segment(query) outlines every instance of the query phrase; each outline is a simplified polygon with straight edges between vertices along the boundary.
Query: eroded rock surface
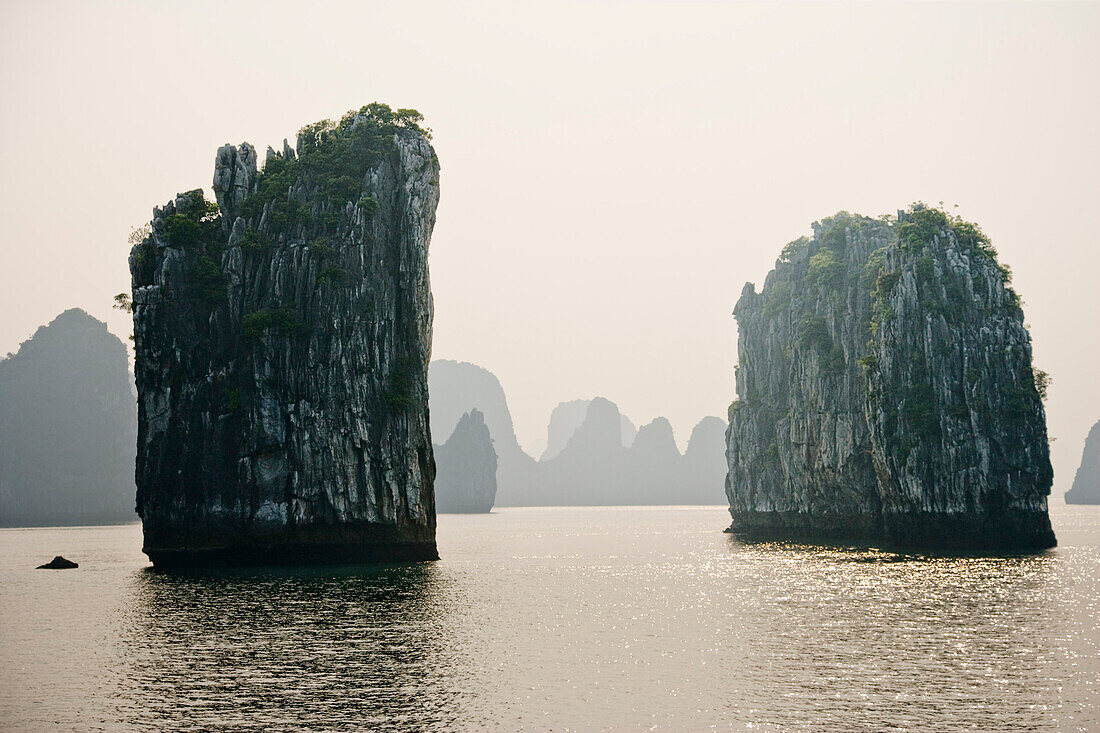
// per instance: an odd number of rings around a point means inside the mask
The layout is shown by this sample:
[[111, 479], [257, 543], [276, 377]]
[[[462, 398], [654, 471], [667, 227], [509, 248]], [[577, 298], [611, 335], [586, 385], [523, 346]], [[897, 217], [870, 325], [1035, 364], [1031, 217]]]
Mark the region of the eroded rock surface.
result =
[[194, 190], [155, 210], [150, 235], [131, 252], [139, 419], [136, 503], [144, 525], [145, 551], [156, 565], [435, 559], [434, 464], [429, 430], [426, 375], [431, 345], [432, 306], [427, 261], [439, 192], [439, 164], [416, 113], [373, 104], [336, 122], [305, 126], [298, 136], [297, 149], [268, 150], [264, 169], [258, 173], [252, 145], [225, 146], [217, 152], [214, 180], [216, 206]]
[[735, 532], [750, 538], [875, 543], [935, 549], [1032, 550], [1055, 545], [1046, 506], [1052, 477], [1041, 392], [1044, 379], [1033, 371], [1031, 345], [1018, 299], [990, 244], [974, 225], [951, 219], [940, 211], [917, 206], [892, 221], [839, 214], [814, 226], [814, 236], [788, 244], [759, 294], [747, 283], [735, 310], [739, 328], [738, 400], [729, 409], [727, 494]]

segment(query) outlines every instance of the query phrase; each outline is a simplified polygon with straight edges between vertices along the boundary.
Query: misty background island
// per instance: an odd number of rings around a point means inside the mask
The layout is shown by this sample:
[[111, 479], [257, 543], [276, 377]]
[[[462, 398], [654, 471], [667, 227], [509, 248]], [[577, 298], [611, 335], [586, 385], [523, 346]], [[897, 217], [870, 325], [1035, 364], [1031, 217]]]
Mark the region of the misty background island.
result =
[[0, 519], [0, 729], [603, 730], [1098, 730], [1100, 663], [1100, 394], [1096, 383], [1099, 249], [1092, 244], [1100, 115], [1100, 3], [429, 3], [332, 2], [308, 11], [277, 0], [220, 2], [214, 14], [174, 3], [48, 3], [12, 0], [0, 6], [5, 163], [0, 168], [0, 300]]
[[[300, 129], [295, 146], [268, 147], [262, 167], [249, 143], [219, 148], [214, 164], [214, 203], [194, 189], [159, 207], [131, 250], [132, 293], [117, 296], [117, 305], [133, 314], [137, 400], [136, 511], [143, 521], [145, 554], [158, 566], [434, 559], [437, 489], [447, 512], [489, 512], [493, 506], [707, 504], [723, 480], [735, 534], [745, 539], [882, 544], [923, 549], [1036, 550], [1056, 545], [1046, 508], [1052, 477], [1043, 404], [1050, 377], [1034, 367], [1020, 298], [1010, 286], [1011, 274], [978, 226], [921, 203], [877, 220], [843, 212], [814, 224], [814, 233], [784, 247], [760, 294], [747, 283], [736, 308], [739, 356], [728, 426], [713, 416], [698, 423], [682, 455], [663, 416], [638, 428], [604, 397], [561, 403], [551, 414], [544, 453], [537, 460], [519, 448], [503, 388], [489, 371], [469, 363], [430, 360], [433, 308], [426, 262], [439, 194], [439, 163], [419, 112], [374, 103]], [[20, 365], [76, 315], [69, 311], [4, 366]]]

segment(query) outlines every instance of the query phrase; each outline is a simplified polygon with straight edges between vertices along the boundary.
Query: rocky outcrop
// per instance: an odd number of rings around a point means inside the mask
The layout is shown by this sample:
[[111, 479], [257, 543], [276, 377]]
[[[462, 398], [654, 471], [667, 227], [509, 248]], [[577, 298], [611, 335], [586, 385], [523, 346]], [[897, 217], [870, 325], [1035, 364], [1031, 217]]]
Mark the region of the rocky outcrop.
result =
[[518, 497], [528, 495], [536, 461], [522, 449], [517, 440], [505, 394], [496, 376], [480, 366], [466, 362], [447, 360], [433, 360], [429, 368], [429, 386], [432, 434], [438, 437], [450, 435], [464, 414], [475, 409], [482, 413], [493, 442], [498, 460], [496, 480], [497, 492], [496, 505], [514, 505]]
[[666, 418], [659, 417], [640, 428], [626, 453], [626, 470], [629, 483], [627, 489], [632, 503], [643, 505], [685, 503], [682, 496], [684, 488], [681, 482], [682, 458], [675, 441], [672, 426]]
[[[638, 505], [719, 504], [725, 475], [724, 421], [708, 417], [697, 426], [685, 456], [679, 453], [668, 420], [660, 417], [639, 431], [612, 401], [600, 398], [561, 402], [552, 413], [548, 430], [548, 448], [538, 463], [524, 452], [517, 442], [504, 391], [495, 375], [480, 366], [463, 362], [436, 359], [429, 368], [432, 435], [449, 435], [465, 412], [481, 411], [498, 458], [495, 506]], [[442, 512], [444, 460], [437, 445], [438, 481], [437, 501]]]
[[74, 569], [79, 567], [78, 563], [76, 563], [67, 559], [62, 556], [55, 556], [50, 562], [36, 567], [36, 569]]
[[[669, 420], [660, 416], [639, 429], [628, 447], [623, 445], [624, 417], [614, 402], [598, 397], [580, 402], [587, 405], [584, 419], [557, 454], [538, 463], [530, 476], [527, 491], [514, 504], [524, 506], [716, 504], [721, 501], [724, 476], [724, 422], [712, 418], [718, 425], [718, 440], [709, 442], [694, 433], [689, 455], [680, 455]], [[699, 471], [700, 464], [718, 467], [718, 471]], [[703, 431], [712, 424], [704, 420]]]
[[598, 396], [590, 402], [583, 422], [571, 437], [562, 451], [553, 458], [539, 463], [531, 478], [527, 492], [516, 503], [522, 506], [584, 506], [641, 503], [623, 499], [628, 496], [630, 483], [627, 472], [627, 450], [622, 447], [620, 412], [615, 404]]
[[942, 212], [917, 206], [892, 221], [840, 214], [814, 226], [814, 236], [788, 244], [759, 294], [747, 283], [735, 310], [739, 328], [738, 400], [730, 407], [727, 492], [735, 532], [749, 538], [875, 543], [934, 549], [1033, 550], [1055, 545], [1046, 505], [1052, 477], [1041, 392], [1046, 381], [1032, 369], [1031, 344], [1018, 300], [988, 241], [974, 225], [950, 218]]
[[475, 408], [461, 417], [449, 439], [442, 445], [435, 447], [437, 471], [435, 484], [437, 511], [443, 513], [487, 513], [492, 509], [496, 494], [497, 455], [482, 413]]
[[[591, 400], [580, 399], [559, 403], [552, 412], [547, 430], [547, 445], [539, 460], [547, 461], [559, 455], [575, 432], [584, 422]], [[620, 431], [623, 447], [629, 447], [637, 434], [637, 429], [631, 420], [625, 415], [620, 415], [621, 425]]]
[[215, 206], [194, 190], [155, 210], [150, 233], [131, 253], [139, 420], [136, 505], [144, 523], [145, 551], [156, 565], [435, 559], [434, 464], [428, 424], [427, 372], [431, 343], [432, 307], [427, 260], [439, 190], [439, 163], [415, 112], [373, 104], [334, 123], [327, 121], [302, 128], [295, 149], [268, 150], [263, 170], [256, 170], [256, 153], [250, 145], [226, 146], [217, 152], [214, 180]]
[[1100, 422], [1097, 422], [1090, 431], [1086, 439], [1080, 465], [1077, 471], [1071, 489], [1065, 493], [1065, 501], [1069, 504], [1100, 504]]
[[709, 416], [702, 419], [693, 429], [683, 456], [680, 486], [683, 504], [720, 504], [725, 501], [724, 487], [727, 470], [725, 455], [725, 435], [727, 424], [718, 417]]
[[107, 330], [106, 324], [77, 309], [70, 309], [39, 330], [20, 346], [18, 353], [0, 361], [0, 525], [94, 524], [135, 520], [133, 471], [136, 437], [136, 414], [125, 345]]

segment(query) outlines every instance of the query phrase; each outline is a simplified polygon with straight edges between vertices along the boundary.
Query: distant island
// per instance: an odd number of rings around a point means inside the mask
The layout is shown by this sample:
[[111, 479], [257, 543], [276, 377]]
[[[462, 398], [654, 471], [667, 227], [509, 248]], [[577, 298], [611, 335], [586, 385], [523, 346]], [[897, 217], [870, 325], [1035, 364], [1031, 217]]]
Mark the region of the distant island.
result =
[[1065, 501], [1069, 504], [1100, 504], [1100, 420], [1091, 429], [1086, 439], [1081, 461], [1074, 478], [1071, 489], [1064, 494]]
[[496, 489], [497, 456], [483, 414], [475, 408], [464, 414], [445, 443], [435, 446], [436, 467], [436, 508], [439, 513], [485, 513], [490, 511], [495, 501]]
[[137, 520], [134, 507], [134, 463], [136, 439], [136, 413], [125, 345], [104, 324], [79, 308], [64, 311], [20, 346], [18, 352], [0, 361], [0, 526], [97, 524]]
[[1039, 550], [1056, 544], [1046, 507], [1052, 479], [1043, 400], [1047, 375], [1034, 369], [1019, 297], [1009, 286], [1010, 274], [977, 226], [917, 204], [895, 218], [872, 219], [843, 212], [814, 225], [814, 235], [787, 244], [759, 294], [747, 283], [734, 311], [739, 325], [737, 399], [730, 407], [728, 494], [733, 532], [746, 538], [885, 544], [926, 549]]
[[213, 183], [217, 203], [206, 201], [200, 190], [185, 192], [155, 211], [149, 232], [130, 253], [138, 399], [137, 506], [144, 525], [144, 550], [156, 566], [435, 559], [434, 463], [428, 425], [427, 375], [433, 312], [428, 276], [428, 250], [439, 194], [439, 164], [418, 113], [375, 103], [350, 112], [337, 122], [326, 120], [301, 128], [295, 148], [269, 149], [261, 171], [252, 145], [224, 146], [217, 151]]
[[[439, 359], [431, 361], [428, 371], [428, 385], [431, 433], [433, 441], [440, 445], [449, 439], [464, 414], [476, 409], [480, 413], [490, 436], [497, 460], [496, 481], [493, 504], [509, 506], [513, 496], [523, 491], [536, 463], [519, 445], [505, 394], [497, 377], [483, 367], [467, 362]], [[447, 491], [451, 480], [445, 475], [442, 479], [443, 491]]]
[[[719, 417], [705, 417], [693, 431], [684, 455], [680, 455], [668, 419], [658, 418], [638, 430], [613, 402], [600, 398], [574, 400], [558, 404], [549, 420], [547, 449], [537, 462], [518, 445], [503, 389], [492, 372], [471, 363], [435, 359], [429, 367], [429, 389], [433, 438], [437, 441], [455, 431], [460, 416], [471, 410], [481, 411], [499, 461], [496, 476], [496, 506], [641, 505], [716, 504], [722, 501], [726, 469], [724, 433], [727, 425]], [[451, 460], [437, 459], [437, 479], [440, 511], [446, 511], [443, 496], [449, 491]]]

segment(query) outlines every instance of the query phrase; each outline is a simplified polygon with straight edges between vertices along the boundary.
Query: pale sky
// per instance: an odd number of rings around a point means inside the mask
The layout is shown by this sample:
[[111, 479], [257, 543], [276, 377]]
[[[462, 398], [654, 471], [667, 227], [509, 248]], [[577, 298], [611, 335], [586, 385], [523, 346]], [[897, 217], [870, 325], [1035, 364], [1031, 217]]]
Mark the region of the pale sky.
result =
[[1058, 500], [1071, 483], [1087, 430], [1100, 417], [1097, 204], [1100, 194], [1100, 4], [919, 4], [548, 3], [12, 2], [0, 2], [0, 355], [11, 350], [61, 311], [79, 305], [126, 339], [130, 318], [110, 308], [112, 295], [129, 289], [126, 234], [177, 192], [210, 185], [216, 148], [224, 143], [278, 144], [303, 125], [376, 100], [424, 112], [442, 165], [442, 191], [430, 263], [435, 304], [434, 357], [477, 362], [500, 377], [523, 445], [538, 455], [552, 408], [561, 401], [600, 395], [615, 401], [638, 425], [667, 415], [682, 446], [700, 417], [724, 414], [733, 394], [737, 326], [730, 313], [745, 280], [761, 284], [783, 244], [810, 231], [810, 223], [842, 209], [875, 216], [920, 200], [945, 203], [981, 225], [1013, 270], [1032, 332], [1036, 365], [1053, 374], [1048, 411]]

